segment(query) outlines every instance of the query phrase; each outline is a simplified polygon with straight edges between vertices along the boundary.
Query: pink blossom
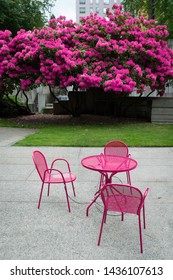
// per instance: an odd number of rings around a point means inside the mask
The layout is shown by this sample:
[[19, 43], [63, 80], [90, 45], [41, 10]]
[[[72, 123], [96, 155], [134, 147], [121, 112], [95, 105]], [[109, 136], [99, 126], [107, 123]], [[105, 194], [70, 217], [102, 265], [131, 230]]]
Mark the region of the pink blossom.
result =
[[153, 90], [159, 90], [160, 93], [165, 87], [167, 81], [173, 78], [173, 51], [167, 47], [166, 39], [168, 35], [166, 26], [157, 25], [154, 20], [147, 20], [143, 17], [135, 18], [129, 13], [124, 13], [121, 6], [114, 5], [112, 10], [108, 8], [107, 13], [108, 20], [97, 15], [93, 14], [82, 19], [80, 25], [62, 16], [56, 19], [51, 19], [49, 25], [40, 30], [36, 29], [31, 31], [20, 30], [16, 36], [12, 39], [10, 31], [0, 31], [0, 71], [1, 83], [6, 84], [14, 84], [21, 85], [21, 89], [26, 89], [31, 88], [42, 83], [46, 85], [67, 87], [69, 85], [85, 89], [92, 87], [102, 87], [105, 91], [124, 92], [131, 92], [136, 88], [138, 92], [143, 93], [147, 85]]

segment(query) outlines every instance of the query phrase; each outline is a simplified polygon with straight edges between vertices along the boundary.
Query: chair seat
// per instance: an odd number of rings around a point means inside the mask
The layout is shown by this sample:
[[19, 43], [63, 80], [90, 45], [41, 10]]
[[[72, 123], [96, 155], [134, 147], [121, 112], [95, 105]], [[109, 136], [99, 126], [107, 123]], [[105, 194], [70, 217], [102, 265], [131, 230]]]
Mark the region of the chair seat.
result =
[[[105, 204], [108, 211], [125, 212], [125, 213], [127, 212], [132, 214], [136, 214], [138, 211], [138, 206], [140, 203], [140, 198], [138, 197], [129, 196], [125, 195], [110, 195], [109, 197], [105, 199]], [[116, 200], [116, 204], [115, 202]]]
[[[54, 174], [54, 173], [51, 174], [47, 172], [45, 178], [44, 182], [47, 183], [64, 183], [63, 179], [61, 175], [62, 174], [56, 174], [58, 173]], [[66, 172], [67, 173], [63, 173], [64, 178], [66, 183], [71, 182], [76, 180], [76, 176], [74, 174]]]

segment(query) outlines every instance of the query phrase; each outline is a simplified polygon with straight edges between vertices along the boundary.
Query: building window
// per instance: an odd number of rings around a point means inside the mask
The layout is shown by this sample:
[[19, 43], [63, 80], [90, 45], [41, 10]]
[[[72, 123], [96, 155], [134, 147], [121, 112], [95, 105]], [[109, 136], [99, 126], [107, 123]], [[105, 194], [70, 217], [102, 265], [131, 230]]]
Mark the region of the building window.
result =
[[80, 0], [80, 4], [86, 4], [86, 0]]
[[90, 13], [94, 12], [93, 11], [93, 7], [90, 7]]
[[117, 0], [114, 0], [114, 3], [117, 3]]
[[90, 0], [90, 4], [93, 4], [93, 0]]
[[86, 12], [85, 7], [80, 7], [79, 10], [80, 13], [85, 13]]
[[96, 13], [99, 13], [99, 7], [96, 7]]
[[104, 0], [104, 4], [109, 5], [109, 0]]
[[107, 8], [103, 8], [103, 13], [105, 16]]
[[96, 4], [99, 4], [99, 0], [96, 0]]

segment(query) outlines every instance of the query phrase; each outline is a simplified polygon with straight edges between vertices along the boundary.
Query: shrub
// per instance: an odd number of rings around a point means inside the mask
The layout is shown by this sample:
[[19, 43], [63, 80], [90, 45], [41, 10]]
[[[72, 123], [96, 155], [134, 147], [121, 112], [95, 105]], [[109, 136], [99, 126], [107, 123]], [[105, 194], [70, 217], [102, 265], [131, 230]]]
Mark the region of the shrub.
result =
[[23, 102], [19, 99], [18, 100], [18, 104], [15, 103], [14, 98], [12, 95], [9, 100], [6, 96], [2, 96], [4, 97], [0, 99], [0, 117], [15, 117], [20, 115], [24, 115], [28, 114], [28, 112]]

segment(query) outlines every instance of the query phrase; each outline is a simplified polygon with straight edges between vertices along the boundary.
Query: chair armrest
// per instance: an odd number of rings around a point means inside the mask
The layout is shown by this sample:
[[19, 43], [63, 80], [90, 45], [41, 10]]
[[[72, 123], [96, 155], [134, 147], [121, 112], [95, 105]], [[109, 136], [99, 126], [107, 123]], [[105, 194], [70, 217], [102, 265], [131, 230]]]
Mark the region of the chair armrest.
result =
[[54, 164], [58, 161], [62, 161], [66, 163], [67, 167], [69, 172], [71, 172], [70, 165], [68, 161], [66, 159], [62, 158], [58, 158], [54, 160], [51, 165], [51, 170], [53, 168]]
[[65, 182], [65, 179], [63, 174], [60, 170], [53, 168], [48, 168], [50, 169], [46, 169], [44, 173], [44, 179], [45, 181], [46, 173], [48, 173], [50, 175], [52, 172], [53, 171], [56, 173], [60, 174], [64, 182]]
[[148, 187], [145, 191], [144, 196], [143, 194], [144, 201], [149, 191], [149, 189]]
[[143, 196], [143, 200], [140, 208], [141, 210], [144, 205], [145, 199], [149, 191], [149, 189], [148, 187], [145, 191], [144, 195]]

